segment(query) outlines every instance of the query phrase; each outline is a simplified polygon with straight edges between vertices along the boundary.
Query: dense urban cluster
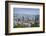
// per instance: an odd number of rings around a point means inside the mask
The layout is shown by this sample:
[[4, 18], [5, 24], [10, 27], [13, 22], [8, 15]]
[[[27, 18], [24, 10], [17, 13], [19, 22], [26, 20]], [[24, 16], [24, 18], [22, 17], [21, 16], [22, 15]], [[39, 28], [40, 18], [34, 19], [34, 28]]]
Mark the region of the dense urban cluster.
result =
[[39, 26], [39, 15], [33, 15], [21, 14], [16, 14], [13, 16], [14, 26], [15, 27], [33, 27], [35, 24], [35, 26]]

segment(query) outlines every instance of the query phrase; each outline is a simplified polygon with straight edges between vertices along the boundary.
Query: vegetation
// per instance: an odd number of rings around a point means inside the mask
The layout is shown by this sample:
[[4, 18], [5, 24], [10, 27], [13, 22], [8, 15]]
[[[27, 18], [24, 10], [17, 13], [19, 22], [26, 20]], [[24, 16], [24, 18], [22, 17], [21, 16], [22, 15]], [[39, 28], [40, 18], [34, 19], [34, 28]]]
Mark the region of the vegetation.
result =
[[[16, 24], [18, 25], [14, 25], [14, 28], [21, 28], [28, 27], [26, 24], [26, 26], [23, 24], [19, 25], [21, 24]], [[35, 23], [36, 24], [32, 24], [31, 27], [39, 27], [39, 24]]]
[[16, 24], [18, 25], [14, 25], [14, 28], [21, 28], [28, 27], [23, 24], [19, 25], [21, 24]]
[[35, 23], [36, 24], [32, 24], [31, 27], [39, 27], [39, 24]]

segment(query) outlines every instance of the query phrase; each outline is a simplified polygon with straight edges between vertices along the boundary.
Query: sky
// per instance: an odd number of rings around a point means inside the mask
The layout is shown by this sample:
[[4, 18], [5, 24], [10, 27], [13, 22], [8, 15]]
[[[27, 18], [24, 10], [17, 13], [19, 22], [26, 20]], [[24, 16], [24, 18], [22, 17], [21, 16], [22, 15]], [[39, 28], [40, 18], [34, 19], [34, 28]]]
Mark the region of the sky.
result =
[[40, 9], [36, 8], [13, 8], [13, 12], [16, 14], [31, 14], [38, 15], [40, 13]]

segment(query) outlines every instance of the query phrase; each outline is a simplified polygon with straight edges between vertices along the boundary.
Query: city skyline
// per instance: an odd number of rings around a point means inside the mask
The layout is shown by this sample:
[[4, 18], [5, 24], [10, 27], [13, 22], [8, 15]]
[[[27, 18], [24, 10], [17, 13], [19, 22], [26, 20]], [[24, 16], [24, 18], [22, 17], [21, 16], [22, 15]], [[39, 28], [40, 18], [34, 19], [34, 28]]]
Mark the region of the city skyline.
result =
[[34, 8], [14, 8], [13, 11], [13, 16], [14, 28], [18, 28], [31, 27], [39, 27], [39, 16], [40, 10], [37, 8], [38, 9]]

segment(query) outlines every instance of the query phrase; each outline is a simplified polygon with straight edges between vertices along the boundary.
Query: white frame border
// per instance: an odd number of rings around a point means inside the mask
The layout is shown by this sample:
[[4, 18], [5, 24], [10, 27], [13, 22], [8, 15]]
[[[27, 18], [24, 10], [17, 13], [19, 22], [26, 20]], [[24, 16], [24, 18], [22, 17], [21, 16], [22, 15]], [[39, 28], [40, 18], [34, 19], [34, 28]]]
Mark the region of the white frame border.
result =
[[[31, 5], [27, 4], [23, 4], [19, 3], [21, 4], [17, 3], [15, 4], [9, 3], [9, 33], [13, 33], [26, 32], [30, 32], [39, 31], [43, 31], [43, 22], [42, 24], [43, 20], [43, 13], [42, 9], [43, 11], [43, 6], [41, 5], [36, 5], [38, 6], [34, 5], [30, 4]], [[13, 18], [13, 8], [16, 8], [14, 7], [21, 8], [40, 8], [40, 27], [36, 27], [28, 28], [13, 28], [13, 23], [12, 25], [13, 21], [12, 22]], [[25, 5], [25, 6], [24, 7], [24, 5]]]

